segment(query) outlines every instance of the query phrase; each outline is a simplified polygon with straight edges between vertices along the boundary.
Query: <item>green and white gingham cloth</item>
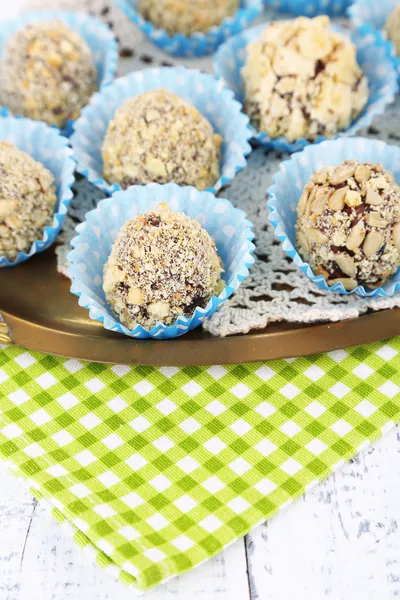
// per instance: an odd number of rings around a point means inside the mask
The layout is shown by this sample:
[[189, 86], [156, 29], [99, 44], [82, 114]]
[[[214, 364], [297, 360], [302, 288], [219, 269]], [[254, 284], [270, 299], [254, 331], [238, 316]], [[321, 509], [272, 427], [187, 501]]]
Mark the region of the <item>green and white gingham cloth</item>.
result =
[[400, 338], [317, 356], [242, 365], [181, 368], [111, 366], [53, 357], [11, 346], [0, 351], [0, 456], [28, 481], [37, 497], [48, 500], [57, 519], [71, 528], [78, 543], [91, 550], [100, 564], [117, 573], [123, 582], [144, 590], [198, 565], [278, 511], [330, 473], [400, 420]]

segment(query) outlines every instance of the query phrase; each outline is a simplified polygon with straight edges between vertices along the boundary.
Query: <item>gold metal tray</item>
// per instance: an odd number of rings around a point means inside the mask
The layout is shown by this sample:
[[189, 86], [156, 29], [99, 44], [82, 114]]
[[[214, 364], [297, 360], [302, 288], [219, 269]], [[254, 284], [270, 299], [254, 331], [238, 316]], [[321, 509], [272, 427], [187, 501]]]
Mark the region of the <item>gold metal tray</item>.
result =
[[342, 322], [307, 326], [285, 323], [269, 325], [267, 329], [253, 332], [249, 334], [224, 338], [214, 338], [200, 329], [173, 340], [136, 340], [105, 330], [102, 325], [89, 319], [87, 310], [79, 307], [77, 298], [69, 292], [70, 281], [56, 272], [56, 257], [51, 249], [26, 263], [10, 269], [0, 269], [0, 311], [7, 326], [0, 327], [0, 343], [7, 341], [7, 334], [13, 343], [32, 349], [48, 353], [92, 361], [127, 364], [166, 366], [210, 365], [259, 361], [318, 353], [388, 338], [400, 334], [400, 309], [377, 312]]

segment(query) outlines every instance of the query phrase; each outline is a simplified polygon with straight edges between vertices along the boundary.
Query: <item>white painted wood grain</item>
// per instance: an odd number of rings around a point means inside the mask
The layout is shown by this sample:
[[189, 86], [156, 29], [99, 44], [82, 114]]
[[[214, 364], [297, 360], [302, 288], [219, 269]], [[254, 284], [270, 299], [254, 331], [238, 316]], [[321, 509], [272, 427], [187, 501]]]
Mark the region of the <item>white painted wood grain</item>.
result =
[[[243, 542], [236, 543], [215, 559], [145, 595], [146, 600], [194, 600], [198, 598], [209, 600], [249, 600], [249, 586], [253, 600], [391, 600], [400, 596], [400, 435], [395, 429], [355, 460], [247, 537], [245, 554]], [[136, 598], [136, 594], [111, 578], [82, 551], [51, 518], [44, 507], [36, 504], [21, 481], [16, 480], [0, 462], [0, 600], [125, 600]], [[246, 573], [246, 558], [249, 566], [249, 584]]]
[[400, 596], [400, 434], [394, 430], [380, 441], [296, 503], [280, 513], [267, 524], [259, 528], [247, 538], [247, 550], [250, 568], [249, 575], [253, 600], [320, 600], [324, 598], [331, 600], [388, 600]]
[[[93, 564], [91, 557], [76, 545], [61, 526], [55, 522], [44, 507], [34, 501], [22, 481], [18, 480], [6, 470], [4, 463], [0, 463], [0, 600], [126, 600], [141, 596], [116, 581], [99, 567]], [[193, 600], [201, 596], [216, 600], [249, 599], [249, 593], [244, 542], [240, 541], [214, 559], [185, 575], [169, 582], [165, 585], [145, 595], [146, 600]]]
[[[400, 435], [393, 430], [372, 448], [325, 482], [247, 537], [246, 552], [243, 542], [238, 542], [213, 560], [143, 596], [147, 600], [249, 600], [249, 585], [252, 600], [389, 600], [400, 597]], [[36, 503], [23, 484], [6, 471], [0, 462], [0, 600], [128, 600], [139, 596], [111, 578], [82, 551], [50, 516], [45, 508]], [[0, 1], [2, 18], [18, 13], [26, 0]], [[249, 582], [246, 572], [248, 562]]]

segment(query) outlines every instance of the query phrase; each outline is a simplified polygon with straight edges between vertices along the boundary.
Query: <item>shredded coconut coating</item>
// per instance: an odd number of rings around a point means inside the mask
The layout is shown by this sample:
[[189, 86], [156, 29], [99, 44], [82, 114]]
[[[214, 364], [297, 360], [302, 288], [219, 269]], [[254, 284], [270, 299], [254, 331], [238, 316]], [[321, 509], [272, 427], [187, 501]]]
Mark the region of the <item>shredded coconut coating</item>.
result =
[[381, 164], [361, 163], [351, 159], [336, 167], [326, 167], [314, 174], [305, 188], [298, 205], [297, 239], [300, 255], [309, 262], [315, 274], [322, 274], [326, 279], [329, 286], [341, 280], [346, 290], [352, 290], [359, 284], [366, 285], [372, 288], [378, 287], [400, 267], [400, 190], [391, 172], [385, 170]]
[[196, 221], [178, 212], [171, 212], [166, 204], [160, 204], [157, 209], [139, 216], [125, 223], [114, 245], [104, 269], [104, 279], [103, 286], [107, 300], [125, 326], [132, 330], [138, 323], [150, 330], [159, 320], [170, 326], [181, 315], [191, 317], [197, 307], [205, 307], [212, 295], [218, 295], [223, 288], [223, 283], [221, 279], [222, 265], [215, 244], [205, 229]]
[[291, 143], [303, 137], [311, 141], [320, 136], [332, 137], [339, 131], [348, 128], [351, 123], [362, 111], [368, 100], [368, 83], [357, 62], [355, 48], [348, 38], [329, 29], [330, 23], [328, 16], [322, 16], [312, 19], [303, 17], [293, 20], [272, 23], [265, 28], [262, 38], [248, 44], [246, 62], [242, 72], [246, 100], [245, 109], [257, 130], [266, 133], [272, 138], [285, 136]]
[[393, 11], [389, 16], [386, 23], [386, 32], [389, 39], [394, 43], [397, 55], [400, 55], [400, 4], [398, 4]]
[[173, 182], [180, 185], [192, 185], [202, 190], [215, 184], [219, 177], [220, 148], [222, 137], [214, 133], [210, 123], [196, 108], [169, 91], [161, 89], [144, 93], [128, 100], [119, 108], [109, 125], [102, 149], [104, 176], [107, 181], [120, 184], [123, 189], [135, 184], [145, 184], [153, 182], [164, 183]]
[[171, 35], [178, 33], [186, 35], [190, 35], [196, 32], [205, 32], [213, 26], [220, 25], [223, 19], [234, 15], [239, 8], [240, 0], [195, 0], [139, 0], [138, 5], [138, 10], [146, 20], [150, 21], [157, 27], [165, 30]]
[[96, 72], [92, 55], [85, 41], [73, 30], [60, 21], [54, 20], [29, 25], [13, 34], [6, 44], [0, 63], [0, 100], [2, 104], [9, 107], [14, 114], [23, 115], [35, 120], [41, 120], [61, 128], [65, 126], [68, 119], [76, 119], [92, 94], [97, 89]]
[[53, 214], [57, 198], [53, 175], [50, 171], [26, 153], [21, 151], [8, 142], [0, 142], [0, 255], [5, 257], [9, 260], [14, 260], [19, 252], [29, 252], [33, 241], [43, 239], [44, 227], [52, 224]]

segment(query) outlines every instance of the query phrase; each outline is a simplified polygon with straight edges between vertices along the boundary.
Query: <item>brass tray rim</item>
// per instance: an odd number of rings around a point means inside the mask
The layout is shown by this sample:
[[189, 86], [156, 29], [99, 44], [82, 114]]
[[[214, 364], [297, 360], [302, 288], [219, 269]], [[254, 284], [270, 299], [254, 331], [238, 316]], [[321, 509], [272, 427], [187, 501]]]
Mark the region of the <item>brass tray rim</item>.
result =
[[71, 282], [56, 271], [56, 259], [53, 251], [49, 250], [12, 269], [0, 269], [0, 312], [7, 326], [0, 324], [0, 343], [11, 341], [15, 344], [45, 353], [94, 362], [154, 366], [202, 366], [262, 362], [274, 359], [297, 357], [326, 352], [389, 338], [400, 334], [400, 308], [372, 312], [352, 319], [333, 322], [312, 324], [294, 323], [272, 323], [263, 330], [254, 330], [247, 334], [216, 338], [199, 328], [180, 337], [168, 340], [136, 339], [105, 329], [102, 324], [89, 318], [87, 310], [79, 306], [77, 298], [69, 290]]
[[312, 355], [350, 347], [389, 338], [400, 334], [400, 308], [384, 310], [333, 323], [323, 323], [271, 332], [265, 331], [221, 338], [204, 338], [192, 339], [190, 334], [171, 340], [135, 340], [122, 335], [109, 332], [110, 336], [94, 335], [84, 336], [78, 333], [49, 327], [45, 325], [26, 320], [14, 314], [2, 311], [0, 302], [0, 312], [9, 328], [11, 341], [25, 348], [68, 358], [94, 362], [162, 367], [171, 366], [181, 367], [238, 364]]

